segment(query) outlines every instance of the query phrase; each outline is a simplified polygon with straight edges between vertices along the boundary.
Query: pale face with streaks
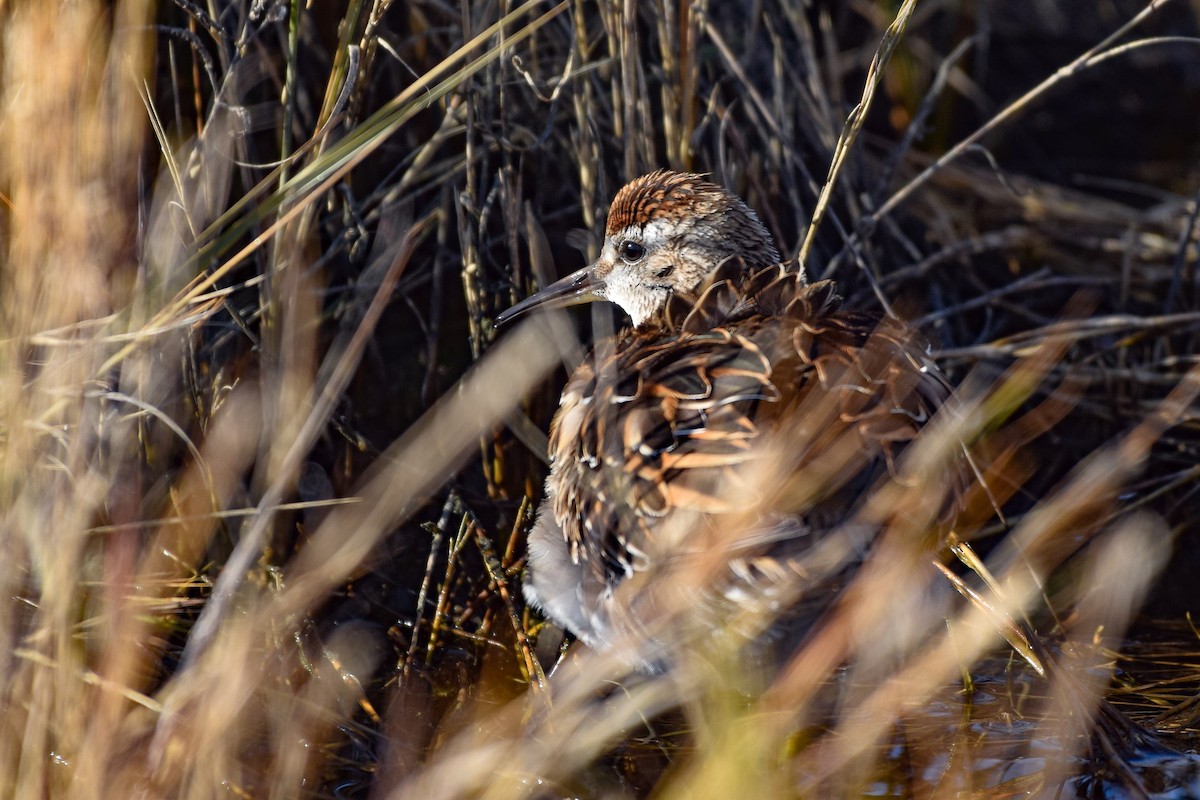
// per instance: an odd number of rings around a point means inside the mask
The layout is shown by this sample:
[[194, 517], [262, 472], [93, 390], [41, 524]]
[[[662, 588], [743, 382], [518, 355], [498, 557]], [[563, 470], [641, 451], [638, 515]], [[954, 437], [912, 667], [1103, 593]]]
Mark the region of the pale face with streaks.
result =
[[673, 292], [691, 292], [713, 271], [730, 257], [742, 257], [749, 267], [774, 265], [780, 260], [771, 238], [754, 212], [735, 196], [697, 175], [659, 171], [635, 180], [621, 190], [611, 205], [604, 246], [599, 258], [590, 268], [597, 296], [618, 304], [629, 314], [635, 326], [641, 325], [664, 307]]
[[621, 189], [611, 204], [602, 252], [594, 263], [558, 281], [510, 309], [497, 319], [501, 323], [537, 306], [551, 307], [603, 299], [616, 303], [629, 314], [635, 326], [641, 326], [661, 311], [674, 293], [692, 292], [706, 277], [731, 258], [741, 258], [748, 269], [779, 264], [779, 254], [758, 216], [738, 197], [698, 175], [661, 170], [636, 179]]

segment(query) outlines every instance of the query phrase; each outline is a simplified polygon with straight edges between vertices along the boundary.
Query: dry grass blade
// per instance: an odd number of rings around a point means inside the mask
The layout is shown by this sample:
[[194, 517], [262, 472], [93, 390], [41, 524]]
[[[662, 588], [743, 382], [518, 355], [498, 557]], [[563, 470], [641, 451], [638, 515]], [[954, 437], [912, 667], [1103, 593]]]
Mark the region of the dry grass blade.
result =
[[[500, 422], [522, 396], [555, 363], [556, 353], [541, 340], [540, 326], [527, 324], [497, 347], [444, 403], [388, 450], [355, 493], [362, 501], [353, 507], [336, 507], [289, 569], [289, 585], [282, 591], [254, 602], [255, 610], [215, 630], [212, 643], [197, 655], [192, 669], [180, 673], [166, 691], [165, 712], [157, 727], [150, 757], [155, 769], [170, 772], [183, 766], [172, 762], [178, 752], [194, 753], [220, 746], [219, 739], [190, 740], [199, 704], [204, 704], [202, 729], [208, 731], [238, 724], [245, 696], [256, 688], [252, 682], [227, 696], [228, 703], [213, 704], [209, 699], [220, 692], [231, 664], [247, 665], [257, 660], [257, 643], [276, 626], [305, 613], [351, 575], [365, 561], [383, 536], [418, 507], [454, 468], [480, 434]], [[495, 391], [501, 383], [510, 387], [504, 392]]]
[[[1160, 0], [1109, 3], [1094, 14], [1068, 16], [1060, 3], [763, 1], [759, 3], [411, 2], [0, 2], [0, 599], [0, 798], [897, 796], [1196, 796], [1200, 671], [1194, 626], [1200, 497], [1198, 217], [1196, 7]], [[615, 651], [587, 652], [522, 604], [525, 538], [546, 474], [546, 433], [563, 377], [587, 356], [565, 312], [497, 333], [491, 319], [518, 298], [597, 257], [607, 202], [628, 177], [663, 166], [707, 173], [745, 198], [785, 252], [800, 252], [811, 274], [834, 277], [849, 309], [896, 309], [934, 343], [933, 356], [959, 387], [953, 401], [871, 490], [854, 491], [848, 519], [788, 565], [784, 590], [738, 603], [712, 602], [745, 555], [781, 543], [756, 517], [767, 505], [801, 515], [861, 466], [862, 452], [831, 405], [800, 408], [781, 445], [730, 478], [727, 525], [663, 527], [664, 565], [629, 591], [638, 601]], [[965, 494], [947, 547], [940, 551], [946, 464], [964, 462]], [[804, 618], [777, 659], [764, 657], [779, 626]], [[597, 305], [591, 334], [602, 339], [623, 324]], [[672, 668], [637, 675], [630, 662]]]
[[395, 255], [360, 323], [349, 340], [335, 345], [327, 356], [327, 379], [315, 391], [315, 400], [302, 426], [292, 440], [277, 470], [275, 481], [260, 500], [253, 523], [243, 534], [221, 573], [210, 601], [193, 629], [182, 658], [181, 669], [185, 669], [209, 644], [244, 578], [247, 569], [259, 556], [273, 518], [272, 509], [278, 507], [299, 469], [302, 461], [325, 426], [329, 417], [356, 369], [368, 342], [425, 226], [417, 223], [407, 232], [403, 243]]
[[1128, 52], [1128, 46], [1112, 47], [1115, 42], [1140, 25], [1150, 16], [1168, 4], [1171, 0], [1150, 0], [1145, 8], [1100, 43], [1092, 47], [1008, 105], [981, 127], [959, 142], [898, 191], [893, 194], [876, 210], [869, 216], [868, 221], [874, 223], [890, 213], [943, 167], [977, 146], [981, 140], [990, 133], [1028, 110], [1034, 101], [1042, 97], [1053, 87], [1106, 60], [1111, 56]]
[[797, 256], [801, 264], [806, 263], [818, 229], [827, 210], [832, 193], [837, 183], [838, 177], [871, 109], [874, 98], [892, 55], [900, 41], [916, 6], [915, 0], [906, 0], [897, 11], [893, 21], [885, 33], [867, 71], [862, 98], [851, 112], [840, 135], [834, 150], [830, 166]]
[[[499, 47], [471, 60], [457, 71], [441, 77], [505, 26], [526, 13], [536, 2], [529, 1], [482, 32], [434, 69], [424, 75], [377, 112], [358, 129], [294, 176], [282, 189], [269, 195], [243, 216], [226, 225], [224, 218], [218, 219], [209, 230], [222, 231], [215, 240], [200, 247], [191, 261], [201, 263], [220, 256], [258, 223], [283, 210], [278, 217], [247, 244], [203, 277], [192, 282], [181, 295], [147, 324], [150, 329], [162, 327], [208, 291], [302, 213], [330, 187], [343, 178], [396, 130], [408, 121], [429, 102], [447, 95], [465, 80], [502, 54]], [[561, 3], [510, 37], [509, 46], [531, 35], [566, 7]], [[113, 355], [102, 367], [103, 372], [112, 369], [133, 351], [127, 347]], [[268, 185], [269, 177], [259, 185]], [[201, 242], [209, 237], [202, 233]]]

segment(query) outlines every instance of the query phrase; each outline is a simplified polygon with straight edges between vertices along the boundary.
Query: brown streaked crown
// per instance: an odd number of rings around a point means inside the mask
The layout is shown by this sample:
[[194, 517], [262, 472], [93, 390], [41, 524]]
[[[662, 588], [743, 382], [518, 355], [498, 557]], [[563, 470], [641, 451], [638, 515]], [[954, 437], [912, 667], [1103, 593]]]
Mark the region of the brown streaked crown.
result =
[[721, 211], [723, 206], [728, 205], [730, 197], [723, 188], [694, 173], [682, 173], [661, 169], [635, 179], [622, 187], [611, 203], [605, 235], [612, 235], [631, 225], [643, 225], [651, 220], [664, 217], [695, 216], [708, 216]]
[[750, 267], [775, 265], [782, 260], [771, 236], [755, 212], [742, 200], [723, 187], [710, 181], [703, 175], [661, 169], [635, 179], [624, 186], [612, 201], [606, 226], [606, 237], [613, 237], [630, 228], [640, 228], [656, 220], [685, 223], [681, 234], [694, 233], [722, 257], [735, 256], [743, 258]]

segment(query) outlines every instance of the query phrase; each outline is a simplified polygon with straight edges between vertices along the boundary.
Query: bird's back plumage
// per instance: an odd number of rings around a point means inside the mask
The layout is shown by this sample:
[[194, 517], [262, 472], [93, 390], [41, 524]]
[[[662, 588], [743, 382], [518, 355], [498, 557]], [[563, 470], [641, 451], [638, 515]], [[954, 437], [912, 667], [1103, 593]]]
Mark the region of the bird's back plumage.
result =
[[[820, 576], [807, 561], [822, 533], [848, 520], [856, 498], [893, 468], [897, 452], [916, 435], [949, 392], [913, 331], [893, 319], [843, 309], [832, 282], [805, 283], [798, 273], [782, 265], [754, 268], [735, 258], [722, 263], [694, 292], [676, 292], [656, 317], [599, 348], [571, 377], [552, 426], [547, 497], [532, 535], [527, 595], [592, 645], [605, 645], [629, 628], [631, 599], [619, 587], [669, 562], [702, 556], [718, 538], [727, 562], [700, 599], [714, 608], [787, 605], [812, 610], [812, 595], [831, 596], [830, 584], [855, 559], [847, 558]], [[823, 458], [834, 464], [821, 487], [813, 467]]]

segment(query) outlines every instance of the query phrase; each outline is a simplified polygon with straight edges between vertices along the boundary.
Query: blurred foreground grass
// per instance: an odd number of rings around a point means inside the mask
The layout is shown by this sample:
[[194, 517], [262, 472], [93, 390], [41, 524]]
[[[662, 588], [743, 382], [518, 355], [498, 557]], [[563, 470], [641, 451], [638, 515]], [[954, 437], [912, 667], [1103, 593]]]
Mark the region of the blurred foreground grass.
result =
[[[1200, 175], [1200, 66], [1195, 3], [1034, 3], [1015, 12], [988, 2], [875, 3], [534, 3], [26, 2], [0, 2], [0, 590], [0, 794], [6, 797], [587, 796], [997, 796], [1145, 791], [1189, 778], [1121, 722], [1104, 697], [1184, 751], [1200, 726], [1195, 632], [1136, 617], [1142, 605], [1177, 624], [1196, 611], [1198, 454], [1193, 369], [1200, 321], [1196, 218]], [[811, 274], [837, 278], [851, 305], [892, 308], [927, 330], [962, 391], [953, 413], [911, 453], [911, 481], [871, 499], [882, 518], [918, 520], [936, 462], [965, 437], [987, 458], [989, 487], [961, 534], [985, 554], [988, 569], [946, 568], [975, 603], [958, 600], [944, 577], [882, 563], [777, 679], [738, 661], [737, 644], [701, 646], [675, 677], [628, 677], [611, 658], [580, 653], [545, 687], [555, 645], [519, 602], [522, 532], [543, 476], [544, 433], [563, 373], [582, 356], [568, 319], [543, 318], [497, 337], [493, 314], [595, 252], [605, 204], [624, 180], [659, 165], [710, 172], [747, 198], [790, 254], [804, 249]], [[1021, 666], [1001, 634], [1046, 663], [1046, 679]], [[850, 145], [828, 178], [839, 138]], [[822, 223], [809, 226], [826, 186]]]

